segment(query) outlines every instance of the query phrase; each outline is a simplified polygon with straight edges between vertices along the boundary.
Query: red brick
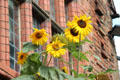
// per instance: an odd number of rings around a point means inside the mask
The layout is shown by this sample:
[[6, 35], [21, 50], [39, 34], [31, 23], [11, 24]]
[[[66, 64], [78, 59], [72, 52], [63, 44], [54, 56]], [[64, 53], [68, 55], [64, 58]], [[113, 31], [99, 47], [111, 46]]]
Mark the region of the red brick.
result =
[[0, 44], [0, 52], [5, 52], [5, 44]]
[[6, 53], [10, 53], [10, 47], [8, 43], [5, 47], [5, 51]]
[[0, 61], [3, 60], [5, 60], [5, 53], [4, 52], [0, 52]]
[[0, 20], [4, 21], [5, 19], [5, 15], [0, 15]]
[[0, 36], [5, 36], [5, 29], [2, 29], [1, 27], [0, 31], [0, 33], [1, 31]]
[[5, 28], [5, 22], [4, 21], [0, 21], [0, 28]]

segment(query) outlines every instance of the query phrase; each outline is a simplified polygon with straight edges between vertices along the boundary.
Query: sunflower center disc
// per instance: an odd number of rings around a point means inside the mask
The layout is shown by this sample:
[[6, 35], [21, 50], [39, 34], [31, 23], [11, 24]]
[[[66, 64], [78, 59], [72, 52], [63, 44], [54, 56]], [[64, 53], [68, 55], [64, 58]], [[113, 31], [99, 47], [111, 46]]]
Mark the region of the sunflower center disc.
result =
[[65, 73], [65, 72], [64, 68], [62, 71]]
[[21, 54], [20, 59], [23, 59], [24, 56], [22, 55]]
[[54, 50], [58, 50], [59, 48], [58, 44], [55, 44], [52, 46]]
[[74, 31], [76, 30], [73, 28], [74, 29], [70, 29], [70, 31], [73, 36], [77, 36], [78, 34], [79, 33]]
[[43, 36], [39, 33], [37, 33], [36, 36], [37, 38], [41, 38]]
[[82, 28], [85, 28], [86, 26], [86, 22], [82, 20], [80, 20], [76, 23]]

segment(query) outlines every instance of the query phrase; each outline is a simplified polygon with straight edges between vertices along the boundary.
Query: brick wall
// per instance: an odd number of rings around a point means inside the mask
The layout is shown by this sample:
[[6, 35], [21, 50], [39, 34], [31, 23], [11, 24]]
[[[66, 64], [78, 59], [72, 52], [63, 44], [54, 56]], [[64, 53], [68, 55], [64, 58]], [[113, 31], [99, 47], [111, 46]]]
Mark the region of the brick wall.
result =
[[[89, 39], [95, 43], [91, 44], [86, 44], [82, 46], [82, 50], [85, 51], [90, 51], [92, 55], [96, 55], [100, 57], [102, 61], [101, 62], [89, 55], [88, 56], [90, 60], [90, 63], [85, 62], [80, 62], [80, 64], [92, 64], [94, 68], [94, 72], [98, 72], [106, 70], [107, 68], [118, 69], [117, 61], [116, 56], [115, 48], [114, 44], [111, 43], [111, 41], [108, 36], [108, 32], [112, 29], [112, 21], [110, 15], [112, 13], [109, 7], [110, 5], [107, 1], [107, 0], [65, 0], [54, 0], [55, 14], [55, 19], [56, 23], [60, 25], [62, 29], [66, 28], [66, 23], [68, 20], [71, 21], [73, 19], [74, 15], [80, 16], [80, 14], [85, 14], [88, 16], [92, 16], [92, 24], [94, 28], [92, 33], [88, 36]], [[9, 21], [8, 4], [8, 0], [1, 0], [0, 7], [0, 50], [0, 74], [7, 76], [11, 78], [12, 78], [18, 75], [18, 73], [10, 68], [9, 51]], [[27, 0], [26, 2], [19, 5], [20, 15], [19, 13], [20, 18], [20, 22], [21, 38], [21, 44], [26, 41], [30, 41], [30, 38], [28, 37], [32, 32], [33, 23], [32, 14], [32, 4], [31, 0]], [[41, 8], [49, 15], [51, 15], [50, 4], [50, 0], [39, 0], [38, 5]], [[52, 23], [50, 19], [48, 19], [41, 23], [41, 27], [46, 29], [48, 34], [50, 34], [49, 38], [51, 35], [52, 37], [52, 27], [51, 25]], [[118, 73], [111, 75], [111, 80], [118, 80]], [[69, 61], [69, 53], [67, 53], [62, 57], [67, 61]], [[64, 66], [69, 66], [61, 62], [58, 62], [60, 68]], [[74, 63], [73, 68], [76, 69], [77, 61], [74, 59], [73, 58]], [[53, 58], [49, 66], [54, 66], [54, 61]], [[83, 72], [82, 68], [78, 69], [81, 70], [78, 72]], [[101, 11], [102, 14], [100, 15], [98, 11]], [[50, 41], [49, 39], [48, 44]], [[50, 58], [49, 56], [48, 61]]]

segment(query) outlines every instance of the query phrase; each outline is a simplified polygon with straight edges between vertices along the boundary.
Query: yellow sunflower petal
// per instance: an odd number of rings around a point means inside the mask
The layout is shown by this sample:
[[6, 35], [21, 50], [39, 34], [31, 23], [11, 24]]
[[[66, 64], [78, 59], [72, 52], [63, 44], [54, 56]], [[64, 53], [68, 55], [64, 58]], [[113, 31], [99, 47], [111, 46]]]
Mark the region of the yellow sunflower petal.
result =
[[68, 74], [68, 70], [67, 67], [63, 66], [65, 67], [62, 67], [62, 71], [66, 73], [67, 74]]
[[68, 21], [67, 24], [68, 27], [72, 27], [72, 25], [70, 21]]
[[46, 51], [52, 55], [52, 56], [57, 58], [60, 57], [66, 53], [66, 49], [63, 48], [63, 47], [65, 44], [61, 42], [57, 39], [56, 40], [46, 46]]

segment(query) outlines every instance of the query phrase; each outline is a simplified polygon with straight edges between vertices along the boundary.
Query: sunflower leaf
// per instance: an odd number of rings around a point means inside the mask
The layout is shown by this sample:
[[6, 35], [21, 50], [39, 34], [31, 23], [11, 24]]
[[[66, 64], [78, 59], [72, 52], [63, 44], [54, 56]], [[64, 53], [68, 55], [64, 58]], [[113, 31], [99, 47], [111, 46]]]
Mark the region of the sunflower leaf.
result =
[[81, 52], [80, 53], [79, 59], [80, 61], [84, 60], [89, 61], [89, 60], [85, 54]]
[[32, 44], [32, 42], [25, 42], [24, 41], [22, 50], [25, 54], [26, 53], [33, 50], [37, 49], [39, 46]]
[[73, 72], [75, 77], [77, 77], [78, 73], [73, 69], [70, 71]]
[[57, 68], [52, 67], [40, 66], [39, 70], [37, 71], [40, 72], [41, 76], [45, 78], [45, 80], [66, 80], [64, 79], [73, 80], [84, 80], [86, 79], [79, 77], [81, 78], [74, 78], [70, 75], [67, 74], [63, 72]]
[[83, 78], [87, 77], [87, 74], [82, 73], [77, 76], [79, 77], [85, 77]]
[[81, 41], [80, 44], [81, 45], [85, 44], [86, 42], [90, 43], [94, 43], [93, 42], [87, 39], [85, 39]]
[[93, 69], [94, 68], [90, 65], [88, 66], [81, 66], [84, 70], [88, 70], [90, 73]]
[[33, 75], [23, 75], [21, 76], [20, 76], [16, 78], [12, 79], [13, 80], [35, 80]]
[[72, 57], [73, 55], [77, 60], [79, 58], [78, 54], [80, 53], [77, 51], [73, 51], [72, 53]]
[[39, 64], [40, 62], [41, 64], [40, 59], [40, 54], [36, 53], [32, 53], [34, 54], [29, 55], [31, 61], [32, 61]]
[[93, 74], [89, 74], [88, 78], [91, 80], [94, 80], [96, 77], [97, 76]]
[[117, 72], [117, 70], [109, 69], [108, 69], [103, 73], [110, 73]]

